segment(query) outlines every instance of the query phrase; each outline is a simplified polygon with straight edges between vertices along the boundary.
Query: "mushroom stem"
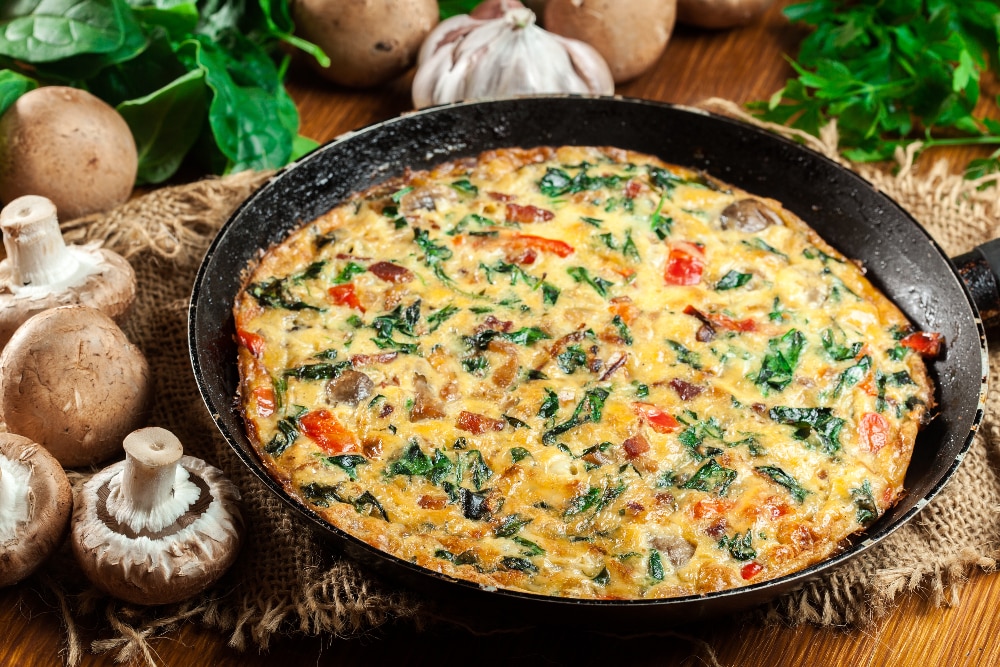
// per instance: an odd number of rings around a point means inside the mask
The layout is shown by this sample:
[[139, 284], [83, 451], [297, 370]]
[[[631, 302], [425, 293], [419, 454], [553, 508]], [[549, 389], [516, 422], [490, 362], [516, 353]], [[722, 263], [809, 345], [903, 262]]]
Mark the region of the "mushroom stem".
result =
[[112, 488], [108, 498], [108, 508], [118, 521], [128, 526], [137, 533], [147, 532], [154, 533], [174, 524], [194, 503], [200, 495], [200, 489], [188, 479], [188, 474], [179, 463], [183, 454], [183, 448], [179, 440], [168, 430], [155, 427], [150, 427], [131, 432], [123, 441], [126, 457], [118, 488]]
[[55, 205], [46, 198], [34, 195], [27, 195], [14, 200], [0, 212], [0, 226], [2, 230], [4, 247], [11, 264], [12, 282], [18, 286], [49, 285], [66, 281], [75, 275], [79, 267], [79, 260], [67, 249], [58, 224]]

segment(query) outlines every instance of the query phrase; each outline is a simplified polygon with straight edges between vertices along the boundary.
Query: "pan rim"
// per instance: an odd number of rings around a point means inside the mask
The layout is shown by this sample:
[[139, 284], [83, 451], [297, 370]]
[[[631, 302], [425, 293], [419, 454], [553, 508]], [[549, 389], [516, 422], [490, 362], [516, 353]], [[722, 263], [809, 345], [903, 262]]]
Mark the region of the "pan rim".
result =
[[[981, 381], [976, 409], [969, 430], [957, 452], [937, 481], [911, 508], [871, 535], [866, 531], [835, 554], [803, 569], [774, 579], [700, 595], [666, 598], [615, 600], [563, 597], [483, 585], [425, 568], [378, 549], [329, 523], [318, 514], [291, 496], [277, 480], [270, 476], [251, 446], [244, 448], [245, 434], [233, 434], [220, 415], [220, 410], [231, 410], [232, 406], [216, 405], [205, 378], [199, 353], [197, 330], [199, 293], [212, 259], [243, 212], [301, 165], [355, 139], [426, 115], [444, 113], [457, 109], [512, 102], [508, 100], [468, 101], [436, 106], [390, 118], [340, 135], [278, 171], [237, 207], [220, 229], [207, 250], [196, 275], [188, 310], [188, 339], [190, 360], [201, 397], [215, 424], [244, 465], [289, 507], [321, 532], [330, 533], [339, 540], [419, 576], [445, 582], [460, 589], [495, 594], [508, 599], [577, 608], [582, 607], [606, 609], [647, 607], [672, 608], [693, 602], [720, 601], [768, 589], [779, 589], [775, 595], [794, 590], [867, 551], [908, 523], [942, 491], [967, 455], [984, 417], [989, 377], [989, 363], [985, 328], [968, 288], [941, 247], [908, 211], [862, 176], [824, 155], [780, 135], [732, 118], [689, 106], [622, 96], [558, 95], [538, 95], [519, 98], [525, 100], [553, 100], [608, 101], [649, 106], [695, 114], [734, 126], [808, 153], [811, 159], [819, 159], [883, 198], [903, 215], [948, 265], [970, 308], [980, 341]], [[290, 226], [281, 233], [287, 234], [295, 226]]]

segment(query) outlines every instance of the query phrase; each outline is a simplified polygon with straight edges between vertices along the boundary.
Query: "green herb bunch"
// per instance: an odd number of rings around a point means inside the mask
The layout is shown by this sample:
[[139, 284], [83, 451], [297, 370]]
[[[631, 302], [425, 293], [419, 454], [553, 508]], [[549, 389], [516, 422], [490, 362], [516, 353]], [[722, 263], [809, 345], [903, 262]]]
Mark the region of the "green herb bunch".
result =
[[0, 69], [0, 114], [25, 92], [45, 83], [82, 87], [117, 108], [131, 128], [139, 153], [138, 183], [160, 183], [174, 174], [186, 157], [197, 161], [201, 169], [218, 173], [275, 168], [312, 149], [317, 144], [298, 135], [299, 115], [282, 82], [290, 56], [278, 48], [282, 42], [304, 50], [325, 64], [329, 61], [319, 48], [294, 36], [287, 0], [18, 0], [0, 3]]
[[[818, 136], [820, 128], [836, 117], [843, 155], [854, 161], [876, 161], [890, 158], [897, 147], [921, 138], [925, 148], [949, 145], [1000, 145], [1000, 121], [975, 116], [974, 110], [981, 97], [981, 74], [1000, 64], [1000, 2], [994, 0], [814, 0], [786, 7], [785, 16], [815, 28], [801, 43], [797, 61], [791, 62], [797, 75], [767, 101], [751, 105], [764, 120], [788, 124]], [[966, 171], [971, 178], [1000, 170], [1000, 148], [989, 157], [973, 161]]]
[[442, 20], [460, 14], [468, 14], [484, 0], [439, 0], [440, 15]]

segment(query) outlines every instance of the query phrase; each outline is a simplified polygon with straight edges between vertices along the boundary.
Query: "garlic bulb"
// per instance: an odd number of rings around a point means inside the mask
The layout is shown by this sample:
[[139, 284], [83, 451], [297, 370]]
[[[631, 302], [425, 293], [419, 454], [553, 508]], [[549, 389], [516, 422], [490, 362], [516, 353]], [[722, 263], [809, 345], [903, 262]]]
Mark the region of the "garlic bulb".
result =
[[547, 93], [614, 94], [614, 83], [610, 70], [598, 52], [585, 43], [552, 34], [537, 26], [535, 14], [515, 0], [502, 0], [485, 12], [477, 10], [473, 15], [458, 15], [444, 21], [433, 30], [422, 46], [412, 89], [414, 103], [417, 108], [461, 100], [512, 97], [517, 95]]

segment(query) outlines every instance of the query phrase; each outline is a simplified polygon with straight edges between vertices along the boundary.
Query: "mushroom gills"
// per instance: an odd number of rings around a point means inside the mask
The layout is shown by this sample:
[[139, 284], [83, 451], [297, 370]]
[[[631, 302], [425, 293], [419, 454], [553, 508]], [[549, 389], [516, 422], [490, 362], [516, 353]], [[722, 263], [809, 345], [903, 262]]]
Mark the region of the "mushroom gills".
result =
[[73, 521], [73, 550], [78, 562], [89, 580], [108, 594], [138, 604], [163, 604], [177, 602], [202, 591], [218, 579], [236, 558], [242, 525], [238, 490], [219, 470], [194, 457], [184, 456], [181, 442], [168, 430], [151, 426], [128, 434], [123, 443], [127, 458], [100, 471], [84, 485]]
[[[155, 495], [159, 502], [141, 504], [135, 500], [137, 494], [130, 494], [126, 491], [129, 481], [125, 471], [106, 482], [98, 491], [98, 513], [105, 522], [116, 521], [122, 533], [134, 539], [141, 536], [157, 539], [176, 532], [192, 522], [206, 510], [210, 501], [207, 485], [200, 479], [191, 477], [183, 467], [178, 465], [175, 469], [164, 493], [160, 490], [154, 494], [141, 494], [140, 498]], [[171, 475], [161, 475], [166, 479]]]
[[9, 433], [0, 433], [0, 587], [12, 585], [31, 575], [62, 543], [73, 507], [73, 495], [69, 481], [57, 460], [39, 444], [25, 437]]
[[10, 459], [0, 454], [0, 545], [16, 538], [18, 527], [31, 520], [31, 509], [28, 493], [18, 493], [18, 489], [29, 489], [32, 471], [29, 467], [18, 461]]

